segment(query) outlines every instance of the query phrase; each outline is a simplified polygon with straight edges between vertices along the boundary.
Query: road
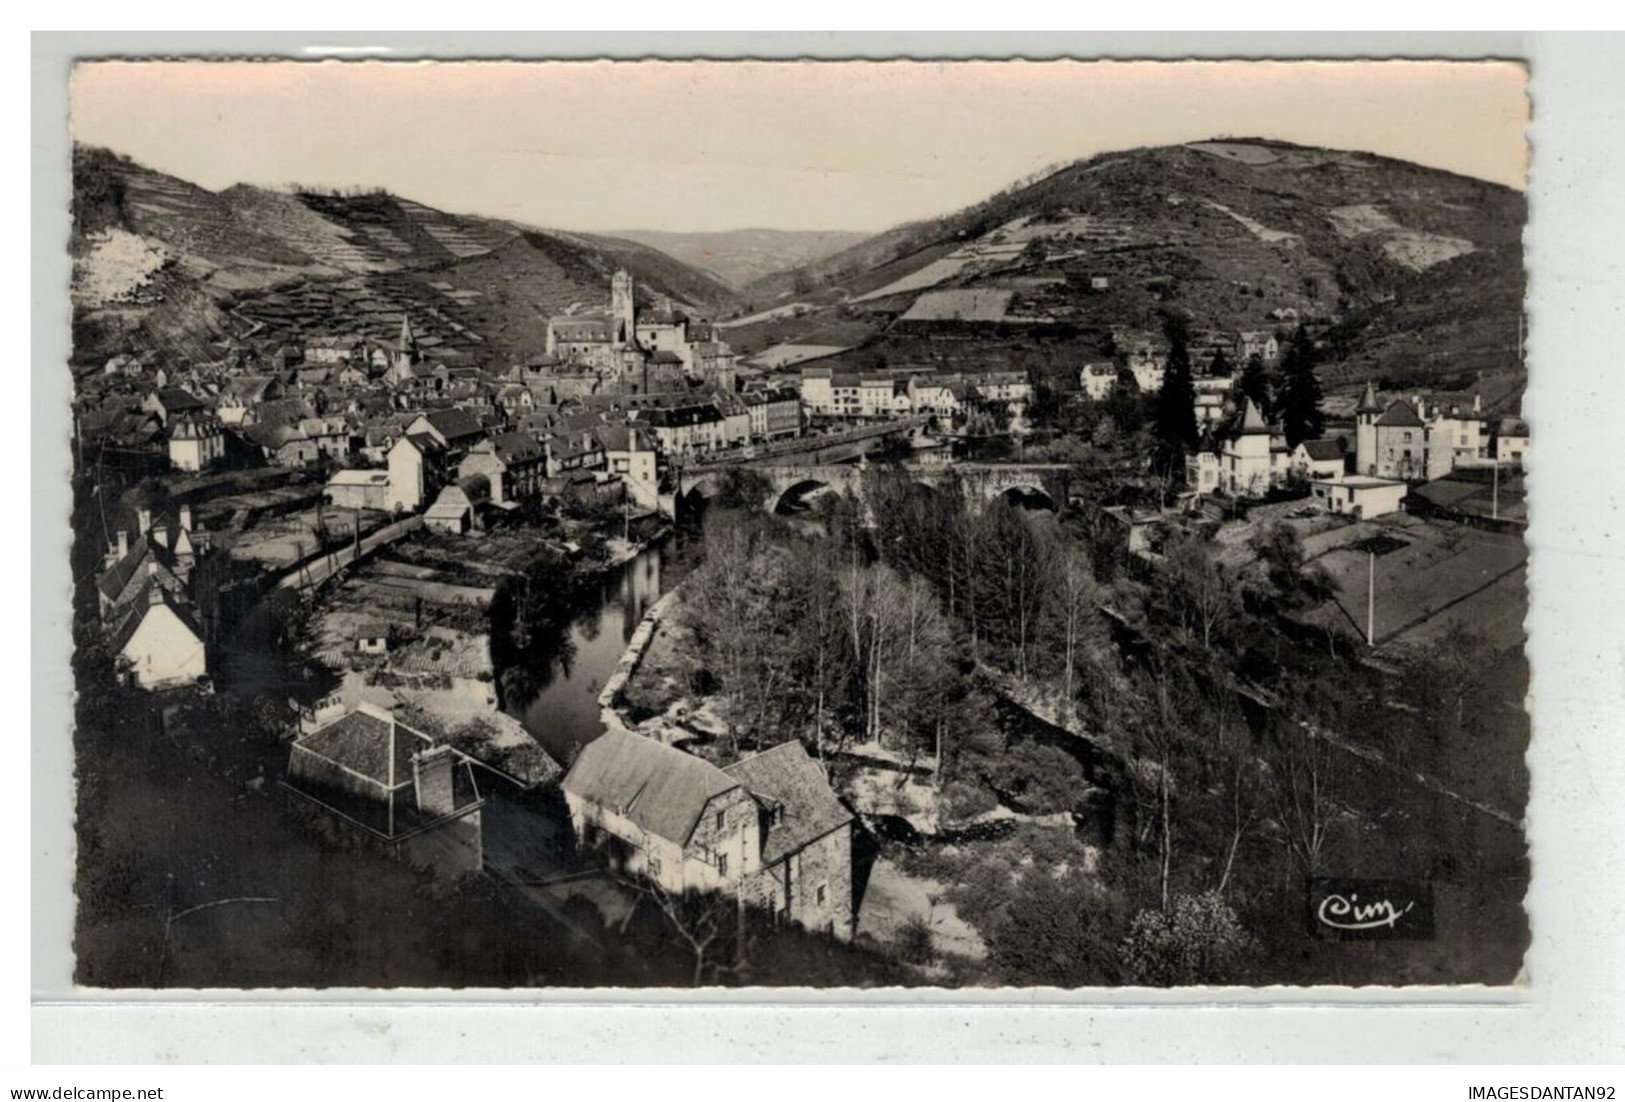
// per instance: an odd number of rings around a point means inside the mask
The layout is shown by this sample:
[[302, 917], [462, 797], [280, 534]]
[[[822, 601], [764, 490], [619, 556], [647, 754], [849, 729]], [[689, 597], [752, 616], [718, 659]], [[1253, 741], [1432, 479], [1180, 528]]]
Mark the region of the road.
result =
[[353, 545], [312, 556], [292, 567], [277, 583], [277, 588], [303, 590], [319, 586], [340, 569], [369, 556], [372, 552], [421, 528], [423, 521], [421, 516], [415, 515], [389, 525], [361, 539], [359, 550]]

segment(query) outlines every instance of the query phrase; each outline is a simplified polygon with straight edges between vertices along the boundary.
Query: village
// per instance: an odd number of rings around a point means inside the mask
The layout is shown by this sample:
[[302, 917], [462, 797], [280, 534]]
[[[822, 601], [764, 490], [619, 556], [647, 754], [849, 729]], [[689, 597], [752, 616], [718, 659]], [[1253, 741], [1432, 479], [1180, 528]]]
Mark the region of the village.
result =
[[[94, 584], [110, 672], [164, 709], [198, 693], [265, 693], [262, 656], [240, 653], [244, 624], [276, 607], [296, 625], [307, 679], [288, 694], [284, 736], [246, 780], [328, 831], [349, 832], [389, 859], [455, 876], [491, 876], [553, 918], [586, 899], [612, 927], [648, 896], [685, 927], [673, 901], [709, 893], [823, 937], [890, 948], [934, 975], [987, 958], [988, 944], [916, 857], [876, 855], [877, 838], [997, 837], [1015, 827], [1072, 838], [1080, 805], [944, 789], [942, 746], [904, 750], [881, 729], [838, 747], [752, 732], [753, 751], [719, 752], [737, 722], [722, 696], [693, 691], [701, 657], [678, 583], [693, 563], [651, 561], [681, 522], [707, 547], [693, 517], [732, 492], [732, 508], [807, 519], [831, 508], [831, 465], [853, 472], [846, 496], [894, 468], [921, 480], [961, 477], [955, 439], [977, 421], [1007, 440], [1041, 439], [1033, 381], [1022, 373], [841, 372], [810, 363], [770, 371], [739, 360], [713, 327], [664, 302], [639, 311], [630, 276], [612, 280], [607, 312], [550, 319], [544, 357], [501, 371], [438, 362], [403, 317], [393, 342], [324, 334], [265, 350], [238, 343], [219, 364], [179, 366], [152, 354], [116, 356], [80, 385], [76, 446], [107, 542]], [[1509, 648], [1521, 640], [1524, 426], [1479, 408], [1376, 393], [1369, 381], [1350, 410], [1311, 439], [1265, 417], [1255, 381], [1278, 369], [1291, 331], [1206, 335], [1204, 372], [1159, 333], [1113, 333], [1118, 357], [1079, 365], [1067, 405], [1102, 412], [1129, 397], [1155, 412], [1182, 386], [1196, 435], [1177, 496], [1112, 505], [1077, 491], [1066, 464], [1003, 462], [1011, 508], [1093, 514], [1136, 573], [1154, 573], [1193, 528], [1210, 527], [1220, 569], [1246, 570], [1268, 525], [1285, 526], [1330, 596], [1299, 619], [1374, 650], [1481, 629]], [[584, 578], [608, 578], [619, 629], [607, 640], [532, 640], [536, 584], [575, 593]], [[1110, 747], [1110, 732], [1088, 732], [1074, 703], [1013, 672], [998, 694], [1034, 725]], [[558, 672], [558, 647], [591, 647], [600, 679]], [[541, 792], [559, 793], [559, 811], [538, 811]], [[796, 471], [789, 489], [763, 475]]]

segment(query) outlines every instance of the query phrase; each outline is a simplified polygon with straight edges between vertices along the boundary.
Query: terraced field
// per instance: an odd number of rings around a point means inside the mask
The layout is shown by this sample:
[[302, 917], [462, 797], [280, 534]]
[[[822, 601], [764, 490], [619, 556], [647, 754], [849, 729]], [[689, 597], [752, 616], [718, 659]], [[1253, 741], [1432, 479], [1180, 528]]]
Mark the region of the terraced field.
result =
[[351, 335], [392, 344], [406, 316], [425, 351], [477, 353], [500, 364], [536, 355], [544, 346], [546, 318], [573, 305], [605, 303], [610, 275], [620, 266], [633, 273], [642, 303], [668, 297], [701, 316], [717, 316], [737, 306], [735, 293], [713, 275], [692, 269], [646, 246], [610, 238], [528, 229], [506, 221], [453, 214], [382, 192], [343, 193], [278, 192], [242, 184], [214, 193], [97, 148], [75, 149], [75, 184], [76, 362], [95, 363], [118, 351], [156, 349], [201, 363], [219, 356], [212, 343], [226, 337], [274, 344], [319, 335]]

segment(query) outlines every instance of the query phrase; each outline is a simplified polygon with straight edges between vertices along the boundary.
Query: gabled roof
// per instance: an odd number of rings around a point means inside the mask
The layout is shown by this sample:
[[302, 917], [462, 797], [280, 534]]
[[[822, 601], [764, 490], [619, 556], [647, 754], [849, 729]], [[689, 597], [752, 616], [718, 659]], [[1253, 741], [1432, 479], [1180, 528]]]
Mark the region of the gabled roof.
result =
[[1328, 461], [1341, 459], [1344, 453], [1342, 445], [1335, 439], [1303, 440], [1299, 446], [1303, 448], [1310, 459], [1317, 461]]
[[545, 453], [539, 441], [529, 433], [515, 431], [494, 434], [489, 439], [491, 451], [505, 463], [510, 464], [542, 459]]
[[183, 410], [200, 409], [206, 407], [204, 402], [186, 390], [176, 387], [165, 387], [158, 390], [155, 395], [166, 411], [172, 413]]
[[450, 408], [428, 412], [423, 415], [430, 425], [446, 439], [452, 442], [482, 434], [484, 430], [478, 419], [468, 410], [461, 408]]
[[566, 793], [624, 816], [638, 826], [658, 836], [685, 846], [711, 799], [740, 787], [741, 782], [703, 759], [630, 732], [610, 730], [583, 747], [561, 784]]
[[1411, 427], [1418, 428], [1423, 427], [1423, 423], [1413, 406], [1402, 400], [1396, 400], [1390, 404], [1381, 417], [1375, 422], [1378, 427]]
[[609, 319], [596, 318], [556, 317], [550, 320], [549, 325], [556, 339], [574, 342], [588, 341], [595, 342], [609, 342], [610, 336]]
[[98, 578], [98, 590], [109, 600], [116, 600], [123, 594], [138, 571], [145, 570], [149, 561], [157, 561], [161, 570], [167, 571], [168, 567], [148, 532], [137, 536], [131, 543], [126, 554]]
[[723, 771], [742, 782], [758, 801], [770, 807], [777, 805], [779, 814], [775, 820], [770, 820], [763, 842], [762, 863], [772, 864], [853, 820], [854, 816], [840, 801], [831, 788], [822, 770], [808, 755], [798, 740], [791, 740], [762, 753], [743, 759]]
[[640, 430], [629, 424], [621, 425], [604, 425], [594, 430], [604, 451], [655, 451], [654, 447]]
[[153, 608], [160, 604], [167, 608], [184, 627], [201, 643], [203, 634], [200, 626], [188, 608], [160, 583], [158, 583], [158, 600], [153, 600], [151, 595], [153, 583], [149, 582], [133, 597], [124, 604], [121, 616], [116, 620], [109, 638], [110, 647], [116, 653], [121, 652], [134, 636]]

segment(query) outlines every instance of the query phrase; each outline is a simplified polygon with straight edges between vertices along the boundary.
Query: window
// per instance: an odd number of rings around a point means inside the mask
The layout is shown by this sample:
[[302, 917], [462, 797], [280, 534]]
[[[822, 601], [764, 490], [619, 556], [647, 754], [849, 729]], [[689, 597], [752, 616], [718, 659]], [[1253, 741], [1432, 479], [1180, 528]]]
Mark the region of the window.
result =
[[715, 819], [715, 825], [718, 832], [724, 831], [725, 827], [725, 811], [717, 811]]
[[826, 904], [827, 894], [827, 884], [818, 884], [816, 891], [816, 902], [817, 906], [822, 907]]
[[726, 854], [719, 853], [717, 856], [717, 870], [720, 877], [727, 877], [728, 873], [728, 858]]

